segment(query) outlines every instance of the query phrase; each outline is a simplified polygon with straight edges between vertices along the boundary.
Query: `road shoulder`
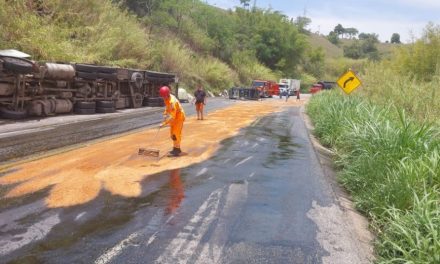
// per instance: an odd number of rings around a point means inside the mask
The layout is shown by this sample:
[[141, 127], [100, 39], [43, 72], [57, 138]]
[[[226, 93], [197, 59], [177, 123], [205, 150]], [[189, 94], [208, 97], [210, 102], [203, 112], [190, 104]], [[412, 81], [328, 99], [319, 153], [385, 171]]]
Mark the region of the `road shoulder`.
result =
[[318, 160], [325, 176], [325, 180], [329, 182], [336, 200], [344, 216], [350, 232], [357, 238], [358, 238], [360, 249], [365, 255], [365, 257], [373, 262], [375, 258], [373, 244], [375, 237], [369, 229], [369, 223], [366, 217], [356, 210], [350, 195], [338, 182], [336, 172], [334, 168], [333, 157], [334, 153], [330, 150], [321, 145], [318, 139], [313, 134], [314, 127], [309, 117], [305, 111], [305, 104], [300, 108], [300, 112], [306, 125], [309, 137]]

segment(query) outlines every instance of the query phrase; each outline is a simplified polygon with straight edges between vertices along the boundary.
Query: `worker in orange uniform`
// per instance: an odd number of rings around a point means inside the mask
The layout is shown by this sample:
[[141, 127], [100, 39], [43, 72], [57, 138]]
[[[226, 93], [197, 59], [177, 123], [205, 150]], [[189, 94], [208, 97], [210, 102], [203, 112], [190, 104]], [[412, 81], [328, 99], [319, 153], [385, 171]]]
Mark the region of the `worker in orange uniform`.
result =
[[178, 99], [174, 95], [170, 94], [170, 88], [167, 86], [162, 86], [159, 91], [160, 96], [163, 98], [165, 104], [164, 119], [161, 125], [162, 126], [170, 125], [170, 135], [173, 142], [173, 149], [169, 152], [169, 156], [174, 156], [176, 157], [180, 155], [182, 151], [181, 150], [180, 145], [182, 137], [182, 131], [183, 125], [185, 118], [185, 114], [183, 109]]

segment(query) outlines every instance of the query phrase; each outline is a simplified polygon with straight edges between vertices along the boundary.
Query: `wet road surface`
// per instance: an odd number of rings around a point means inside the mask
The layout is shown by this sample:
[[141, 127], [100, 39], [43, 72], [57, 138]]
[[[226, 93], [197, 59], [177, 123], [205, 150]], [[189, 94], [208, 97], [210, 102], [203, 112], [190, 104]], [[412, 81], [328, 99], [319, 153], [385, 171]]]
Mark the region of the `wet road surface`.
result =
[[[276, 110], [268, 108], [266, 114], [258, 116], [232, 136], [224, 138], [210, 156], [184, 166], [178, 164], [184, 157], [168, 160], [164, 170], [152, 175], [137, 179], [140, 188], [136, 195], [115, 194], [113, 188], [101, 189], [96, 197], [70, 206], [58, 206], [47, 201], [53, 191], [52, 184], [43, 185], [38, 189], [15, 196], [15, 190], [26, 180], [15, 167], [3, 172], [0, 183], [15, 183], [0, 188], [0, 197], [6, 197], [0, 205], [0, 262], [9, 263], [368, 263], [368, 257], [361, 247], [337, 201], [329, 182], [325, 179], [315, 152], [312, 148], [299, 106], [291, 106]], [[43, 176], [57, 173], [48, 169]], [[7, 182], [15, 177], [21, 181]]]

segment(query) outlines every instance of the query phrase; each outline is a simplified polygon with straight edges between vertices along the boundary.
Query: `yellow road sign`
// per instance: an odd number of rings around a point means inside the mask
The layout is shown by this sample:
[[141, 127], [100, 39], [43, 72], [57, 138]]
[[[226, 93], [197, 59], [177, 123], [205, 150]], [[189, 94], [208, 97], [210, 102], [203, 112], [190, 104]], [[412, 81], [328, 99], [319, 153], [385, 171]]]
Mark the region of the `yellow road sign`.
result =
[[340, 77], [337, 81], [337, 83], [345, 93], [350, 94], [350, 93], [361, 85], [361, 81], [360, 80], [352, 70], [348, 70], [342, 75]]

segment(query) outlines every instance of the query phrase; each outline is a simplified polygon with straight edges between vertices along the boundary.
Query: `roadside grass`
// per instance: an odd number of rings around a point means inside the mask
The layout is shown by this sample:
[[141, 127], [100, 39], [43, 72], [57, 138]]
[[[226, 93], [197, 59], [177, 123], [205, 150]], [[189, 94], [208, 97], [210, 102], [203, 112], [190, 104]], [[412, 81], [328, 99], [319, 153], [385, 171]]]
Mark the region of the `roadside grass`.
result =
[[440, 263], [440, 213], [439, 204], [440, 194], [438, 190], [440, 186], [440, 147], [439, 126], [431, 123], [418, 121], [407, 115], [407, 111], [393, 105], [387, 107], [372, 103], [360, 95], [344, 96], [338, 90], [314, 95], [307, 106], [307, 111], [315, 125], [315, 132], [323, 144], [335, 150], [335, 162], [340, 170], [339, 179], [352, 194], [357, 208], [371, 218], [371, 225], [378, 236], [376, 243], [376, 251], [378, 255], [377, 263]]
[[438, 88], [440, 85], [440, 67], [430, 82], [420, 81], [407, 74], [400, 74], [388, 64], [370, 64], [364, 71], [362, 76], [363, 86], [360, 90], [361, 94], [366, 96], [375, 102], [384, 105], [392, 104], [400, 109], [404, 109], [407, 114], [421, 122], [427, 121], [430, 122], [439, 122], [440, 110], [440, 95]]

